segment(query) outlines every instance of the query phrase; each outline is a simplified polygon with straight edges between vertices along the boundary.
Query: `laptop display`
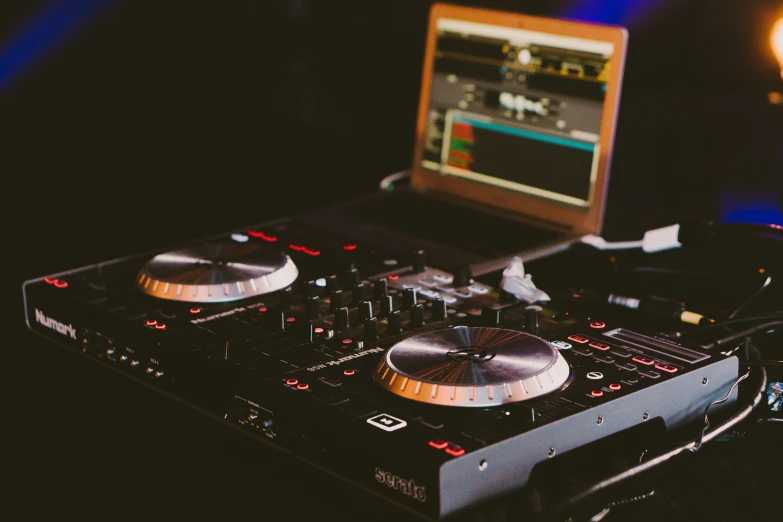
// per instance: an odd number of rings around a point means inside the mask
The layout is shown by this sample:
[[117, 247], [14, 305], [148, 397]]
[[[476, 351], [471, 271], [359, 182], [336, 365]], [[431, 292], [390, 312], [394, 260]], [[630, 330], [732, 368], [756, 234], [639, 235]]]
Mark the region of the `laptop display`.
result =
[[420, 110], [420, 133], [414, 167], [414, 185], [426, 185], [535, 216], [551, 218], [554, 211], [566, 218], [553, 220], [591, 230], [600, 224], [625, 46], [625, 32], [619, 28], [541, 19], [515, 14], [491, 14], [500, 23], [487, 23], [485, 11], [443, 5], [433, 8]]

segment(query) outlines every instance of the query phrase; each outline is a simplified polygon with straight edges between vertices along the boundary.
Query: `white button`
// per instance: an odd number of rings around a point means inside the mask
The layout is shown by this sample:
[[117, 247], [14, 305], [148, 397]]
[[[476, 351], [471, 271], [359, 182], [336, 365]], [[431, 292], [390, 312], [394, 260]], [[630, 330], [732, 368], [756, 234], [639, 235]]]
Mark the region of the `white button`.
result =
[[458, 290], [454, 290], [454, 292], [455, 294], [464, 298], [470, 298], [472, 294], [468, 291]]
[[241, 242], [242, 243], [246, 242], [250, 239], [247, 235], [235, 233], [231, 235], [231, 239], [237, 242]]
[[387, 259], [383, 261], [383, 264], [386, 266], [396, 266], [398, 263], [399, 262], [395, 259]]
[[423, 289], [418, 292], [419, 295], [431, 299], [435, 299], [439, 297], [440, 293], [436, 291], [425, 289]]
[[603, 374], [600, 372], [590, 372], [587, 374], [587, 378], [593, 380], [603, 379]]
[[438, 274], [440, 275], [434, 275], [433, 278], [437, 281], [442, 283], [449, 284], [453, 282], [453, 277], [443, 274], [444, 275]]
[[569, 343], [557, 340], [551, 342], [551, 344], [563, 349], [571, 349], [572, 345]]
[[487, 294], [490, 290], [487, 288], [475, 285], [473, 285], [468, 287], [469, 290], [474, 293], [482, 295]]
[[403, 420], [384, 413], [384, 414], [377, 415], [367, 420], [368, 423], [376, 427], [388, 432], [394, 431], [403, 428], [407, 425], [407, 422]]
[[432, 280], [419, 280], [418, 282], [423, 285], [430, 287], [432, 287], [437, 286], [437, 282]]
[[321, 287], [325, 287], [326, 285], [326, 279], [324, 278], [317, 278], [315, 282], [316, 286]]
[[446, 304], [453, 304], [457, 302], [457, 300], [456, 298], [451, 296], [450, 296], [445, 295], [441, 296]]

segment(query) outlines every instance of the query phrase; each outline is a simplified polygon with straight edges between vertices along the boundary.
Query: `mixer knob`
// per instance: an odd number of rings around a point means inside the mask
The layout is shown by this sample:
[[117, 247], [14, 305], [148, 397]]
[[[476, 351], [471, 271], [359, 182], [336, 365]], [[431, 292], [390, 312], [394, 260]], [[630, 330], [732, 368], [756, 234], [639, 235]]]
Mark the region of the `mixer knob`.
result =
[[338, 331], [347, 329], [350, 325], [349, 314], [349, 309], [346, 307], [340, 307], [335, 312], [335, 327]]
[[380, 315], [383, 316], [388, 316], [393, 310], [393, 297], [387, 294], [380, 298], [380, 306], [381, 304]]
[[466, 287], [472, 283], [472, 270], [470, 265], [466, 264], [460, 266], [455, 269], [453, 276], [453, 286], [456, 288]]
[[423, 304], [415, 304], [411, 309], [410, 324], [411, 328], [419, 328], [424, 326], [424, 311]]
[[366, 289], [365, 285], [360, 283], [352, 287], [352, 305], [357, 306], [363, 301], [365, 300], [366, 296]]
[[413, 273], [423, 273], [426, 269], [426, 258], [424, 250], [417, 250], [414, 255], [413, 269]]
[[539, 328], [538, 319], [538, 313], [543, 309], [539, 306], [535, 305], [525, 307], [525, 330], [530, 333], [537, 336]]
[[365, 321], [373, 317], [372, 310], [372, 303], [369, 301], [361, 301], [358, 306], [359, 314], [359, 321]]
[[407, 288], [403, 290], [403, 299], [402, 306], [405, 310], [409, 308], [416, 304], [417, 300], [417, 294], [416, 289], [412, 288]]
[[402, 329], [402, 321], [401, 314], [399, 310], [394, 310], [389, 315], [388, 324], [388, 328], [387, 332], [391, 334], [399, 334]]
[[490, 327], [497, 327], [500, 323], [500, 310], [497, 310], [490, 307], [484, 307], [482, 310], [482, 325]]
[[336, 275], [330, 275], [326, 280], [326, 288], [328, 292], [333, 292], [340, 289], [339, 281]]
[[378, 340], [378, 335], [377, 318], [373, 317], [364, 322], [364, 342], [372, 342]]
[[306, 323], [302, 329], [302, 337], [304, 342], [308, 342], [312, 343], [315, 337], [314, 329], [314, 325], [311, 323]]
[[353, 285], [358, 285], [361, 281], [360, 273], [357, 268], [351, 267], [347, 272], [347, 276], [348, 284]]
[[388, 292], [388, 283], [387, 279], [383, 278], [374, 281], [374, 296], [376, 299], [380, 299], [385, 296]]
[[432, 321], [441, 321], [446, 319], [447, 313], [447, 309], [446, 305], [445, 300], [441, 298], [437, 298], [432, 305]]
[[317, 296], [313, 296], [308, 298], [307, 303], [307, 318], [310, 320], [317, 320], [320, 316], [320, 298]]
[[282, 290], [280, 294], [280, 305], [282, 309], [289, 309], [292, 303], [293, 295], [292, 288], [289, 286]]
[[281, 311], [272, 311], [270, 310], [267, 316], [267, 320], [269, 321], [269, 326], [272, 331], [281, 331], [285, 329], [285, 314]]
[[330, 298], [330, 308], [333, 312], [344, 305], [344, 296], [342, 290], [336, 290], [331, 293]]
[[310, 280], [305, 285], [304, 292], [306, 297], [318, 296], [318, 290], [319, 288], [314, 280]]

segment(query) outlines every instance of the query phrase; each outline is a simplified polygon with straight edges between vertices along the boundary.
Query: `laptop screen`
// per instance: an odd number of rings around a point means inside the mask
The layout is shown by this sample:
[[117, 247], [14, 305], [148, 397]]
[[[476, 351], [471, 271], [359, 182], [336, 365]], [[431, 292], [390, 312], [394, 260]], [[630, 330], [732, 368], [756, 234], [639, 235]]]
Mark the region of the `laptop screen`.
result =
[[439, 17], [438, 21], [428, 114], [420, 165], [422, 169], [443, 175], [467, 178], [479, 183], [584, 208], [593, 202], [599, 161], [599, 132], [614, 48], [609, 42]]

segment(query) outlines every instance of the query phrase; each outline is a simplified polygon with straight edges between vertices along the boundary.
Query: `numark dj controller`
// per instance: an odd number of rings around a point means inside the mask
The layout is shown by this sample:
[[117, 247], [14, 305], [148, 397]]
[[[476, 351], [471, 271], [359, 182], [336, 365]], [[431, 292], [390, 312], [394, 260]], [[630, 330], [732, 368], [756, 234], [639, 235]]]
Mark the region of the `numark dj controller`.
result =
[[529, 306], [473, 277], [468, 266], [449, 271], [428, 265], [423, 250], [404, 255], [375, 244], [327, 232], [294, 218], [244, 229], [166, 251], [112, 261], [28, 282], [24, 288], [28, 324], [33, 330], [225, 421], [241, 426], [251, 436], [278, 447], [407, 508], [436, 519], [525, 485], [535, 465], [588, 443], [657, 418], [671, 429], [703, 415], [705, 405], [727, 393], [738, 374], [738, 359], [679, 344], [626, 325], [605, 313], [570, 314], [557, 302]]

